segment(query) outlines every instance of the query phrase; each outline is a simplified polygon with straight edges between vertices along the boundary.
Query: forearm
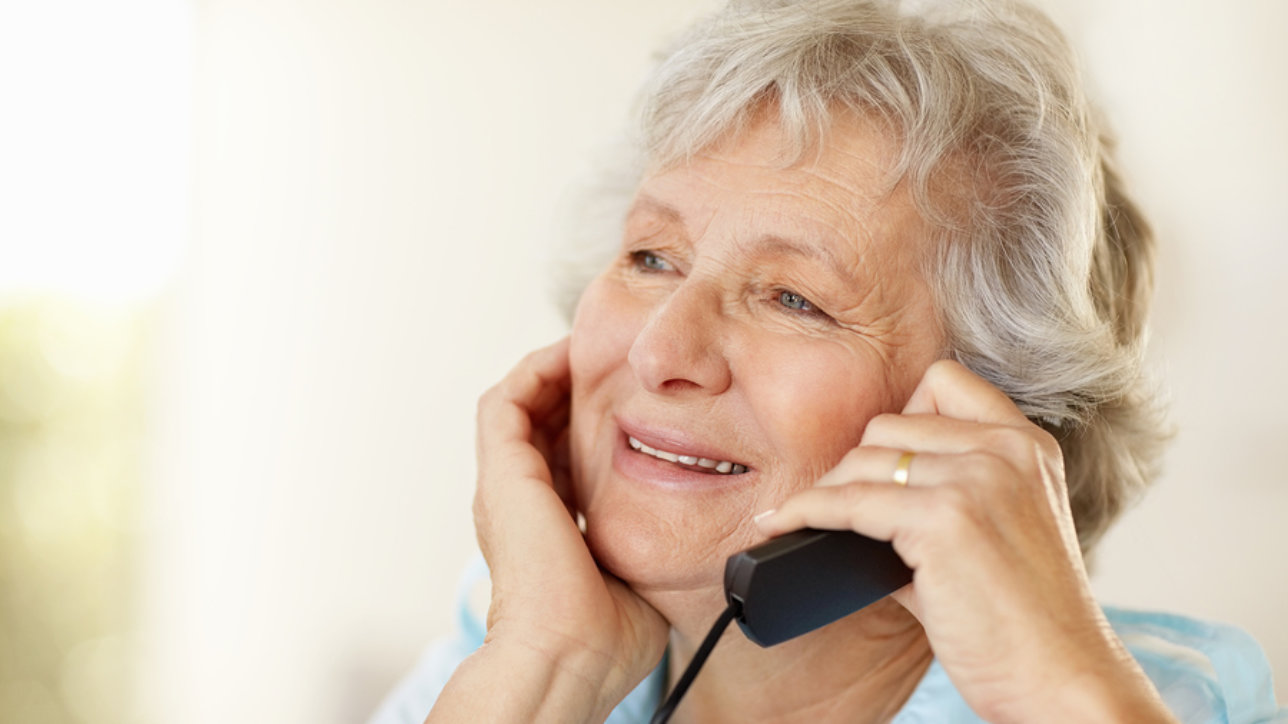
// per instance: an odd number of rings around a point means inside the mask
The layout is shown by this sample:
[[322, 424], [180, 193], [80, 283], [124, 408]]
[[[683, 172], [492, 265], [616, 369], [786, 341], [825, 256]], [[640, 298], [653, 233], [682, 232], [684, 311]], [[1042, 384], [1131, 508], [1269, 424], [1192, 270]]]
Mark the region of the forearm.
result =
[[490, 642], [463, 661], [442, 691], [427, 719], [426, 724], [471, 724], [482, 721], [504, 723], [533, 723], [602, 722], [629, 689], [617, 693], [611, 679], [611, 670], [601, 666], [592, 653], [576, 653], [565, 656], [554, 656], [524, 644]]

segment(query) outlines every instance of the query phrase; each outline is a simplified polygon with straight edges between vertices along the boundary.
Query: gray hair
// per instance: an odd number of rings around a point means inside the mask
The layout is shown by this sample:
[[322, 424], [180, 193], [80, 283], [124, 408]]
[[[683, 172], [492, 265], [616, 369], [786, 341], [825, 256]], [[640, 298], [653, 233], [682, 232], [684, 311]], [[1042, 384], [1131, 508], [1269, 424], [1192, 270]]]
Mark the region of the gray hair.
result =
[[[1146, 314], [1152, 289], [1153, 242], [1150, 230], [1124, 190], [1111, 159], [1111, 145], [1087, 99], [1071, 51], [1055, 26], [1036, 9], [1010, 2], [957, 2], [901, 7], [897, 0], [734, 0], [718, 14], [696, 25], [666, 54], [642, 96], [639, 157], [613, 185], [619, 205], [628, 199], [644, 168], [678, 165], [722, 138], [745, 128], [765, 107], [773, 110], [799, 157], [820, 145], [837, 111], [853, 111], [884, 123], [902, 147], [891, 181], [907, 183], [917, 208], [937, 232], [925, 270], [952, 356], [1008, 394], [1030, 418], [1057, 437], [1063, 452], [1071, 505], [1083, 551], [1088, 553], [1115, 518], [1153, 479], [1165, 434], [1160, 404], [1142, 372]], [[566, 283], [565, 302], [575, 302], [594, 260]], [[620, 230], [622, 204], [614, 219]]]

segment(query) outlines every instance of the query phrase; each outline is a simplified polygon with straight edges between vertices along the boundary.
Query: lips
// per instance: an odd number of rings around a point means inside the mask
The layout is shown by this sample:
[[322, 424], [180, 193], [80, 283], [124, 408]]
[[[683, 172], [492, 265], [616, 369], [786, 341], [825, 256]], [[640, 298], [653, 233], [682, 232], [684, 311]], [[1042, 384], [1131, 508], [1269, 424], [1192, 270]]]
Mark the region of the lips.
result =
[[633, 437], [628, 436], [628, 445], [635, 451], [669, 462], [715, 474], [741, 474], [747, 471], [746, 466], [731, 461], [717, 460], [656, 449], [645, 444]]
[[637, 422], [618, 419], [618, 425], [624, 434], [624, 444], [620, 447], [621, 456], [629, 467], [649, 477], [660, 475], [672, 482], [679, 482], [682, 478], [695, 480], [732, 479], [752, 471], [750, 466], [737, 460], [729, 453], [691, 433], [682, 430], [649, 426]]

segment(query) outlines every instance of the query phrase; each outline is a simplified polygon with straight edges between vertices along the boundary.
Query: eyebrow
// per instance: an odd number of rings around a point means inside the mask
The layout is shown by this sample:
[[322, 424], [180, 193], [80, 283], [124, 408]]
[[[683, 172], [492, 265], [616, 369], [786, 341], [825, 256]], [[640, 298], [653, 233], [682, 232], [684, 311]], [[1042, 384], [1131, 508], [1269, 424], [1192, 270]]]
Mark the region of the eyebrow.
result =
[[663, 216], [669, 221], [682, 221], [682, 216], [678, 210], [666, 203], [644, 193], [640, 193], [624, 215], [627, 219], [641, 212], [650, 212]]
[[846, 267], [832, 250], [824, 245], [814, 244], [776, 235], [766, 235], [756, 240], [752, 245], [752, 249], [759, 253], [774, 255], [788, 255], [810, 260], [818, 263], [825, 267], [842, 282], [853, 281]]

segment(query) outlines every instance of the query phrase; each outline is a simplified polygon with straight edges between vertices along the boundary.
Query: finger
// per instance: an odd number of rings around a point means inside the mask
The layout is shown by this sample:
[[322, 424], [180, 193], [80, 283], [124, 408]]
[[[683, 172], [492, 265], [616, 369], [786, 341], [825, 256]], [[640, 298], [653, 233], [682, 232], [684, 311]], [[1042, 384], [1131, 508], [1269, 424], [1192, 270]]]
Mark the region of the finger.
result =
[[888, 483], [856, 482], [843, 485], [811, 488], [791, 496], [776, 509], [756, 517], [755, 522], [761, 532], [772, 537], [805, 527], [834, 530], [852, 530], [879, 540], [894, 540], [910, 516], [915, 516], [919, 507], [924, 506], [933, 488], [918, 488], [895, 485]]
[[500, 401], [512, 403], [523, 408], [535, 418], [539, 419], [550, 413], [564, 401], [571, 387], [570, 366], [568, 353], [570, 337], [565, 337], [553, 344], [528, 354], [495, 388]]
[[885, 414], [873, 418], [865, 428], [860, 445], [907, 450], [916, 452], [959, 453], [986, 451], [1015, 460], [1024, 460], [1051, 452], [1051, 442], [1049, 434], [1026, 420], [1023, 425], [985, 423], [928, 414]]
[[975, 452], [946, 454], [932, 453], [914, 453], [905, 464], [906, 482], [902, 484], [895, 480], [895, 473], [906, 451], [885, 448], [870, 448], [865, 446], [856, 449], [817, 482], [816, 487], [836, 487], [857, 483], [906, 487], [930, 487], [952, 483], [972, 483], [978, 485], [998, 485], [1000, 481], [1022, 479], [1014, 467], [1004, 459], [986, 452]]
[[862, 445], [853, 449], [843, 457], [841, 461], [816, 481], [815, 486], [832, 486], [843, 485], [854, 482], [894, 482], [894, 474], [901, 458], [906, 451], [900, 448]]
[[1011, 399], [995, 386], [972, 372], [958, 362], [950, 360], [939, 360], [928, 368], [902, 412], [910, 414], [932, 414], [985, 423], [1012, 425], [1028, 424], [1028, 420]]
[[568, 356], [569, 341], [566, 337], [553, 344], [530, 353], [500, 382], [481, 397], [478, 403], [476, 448], [479, 476], [478, 494], [485, 497], [494, 486], [487, 484], [495, 470], [506, 470], [505, 479], [531, 478], [550, 484], [553, 477], [549, 462], [562, 427], [566, 425], [569, 403], [570, 374]]
[[551, 458], [557, 440], [566, 432], [571, 416], [571, 401], [568, 395], [564, 395], [562, 399], [541, 419], [533, 421], [532, 442], [547, 458]]
[[563, 502], [571, 518], [576, 519], [577, 514], [571, 478], [571, 459], [568, 433], [566, 426], [561, 433], [554, 441], [551, 452], [547, 457], [550, 461], [550, 468], [552, 475], [552, 485], [556, 493]]
[[534, 424], [541, 424], [565, 407], [571, 383], [568, 358], [568, 337], [529, 354], [500, 382], [481, 396], [478, 406], [478, 437], [480, 454], [489, 442], [494, 440], [529, 439]]

